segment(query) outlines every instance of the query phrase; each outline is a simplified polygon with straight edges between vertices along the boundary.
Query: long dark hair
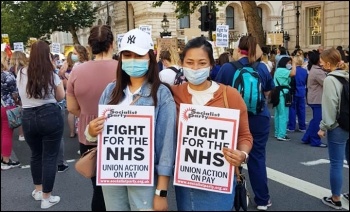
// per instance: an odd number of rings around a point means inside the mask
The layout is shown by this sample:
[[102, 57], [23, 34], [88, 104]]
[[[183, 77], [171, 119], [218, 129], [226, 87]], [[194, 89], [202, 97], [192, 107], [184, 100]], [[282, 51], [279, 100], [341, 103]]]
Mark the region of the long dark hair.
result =
[[[120, 103], [123, 99], [124, 98], [124, 94], [123, 90], [127, 87], [127, 85], [131, 83], [130, 78], [130, 76], [123, 71], [122, 68], [123, 59], [122, 54], [124, 52], [121, 52], [120, 55], [116, 73], [116, 85], [112, 92], [110, 102], [107, 104], [116, 104]], [[169, 85], [165, 83], [161, 83], [159, 76], [159, 72], [155, 54], [154, 54], [153, 50], [149, 50], [148, 54], [150, 58], [150, 61], [147, 73], [146, 74], [146, 81], [151, 84], [151, 95], [153, 99], [154, 105], [157, 105], [157, 92], [160, 85], [160, 84], [164, 84], [165, 85], [170, 89]]]
[[26, 91], [29, 98], [43, 99], [53, 93], [54, 86], [54, 67], [51, 61], [50, 56], [50, 46], [45, 42], [40, 40], [34, 43], [33, 43], [31, 47], [30, 56], [27, 74], [28, 76], [28, 81], [26, 87]]

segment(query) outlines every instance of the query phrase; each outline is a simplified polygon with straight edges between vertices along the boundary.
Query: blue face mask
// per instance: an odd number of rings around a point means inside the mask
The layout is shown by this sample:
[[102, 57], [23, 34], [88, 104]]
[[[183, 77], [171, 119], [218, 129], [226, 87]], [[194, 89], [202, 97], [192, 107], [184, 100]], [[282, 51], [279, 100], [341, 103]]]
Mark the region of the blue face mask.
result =
[[290, 64], [286, 64], [286, 68], [289, 70], [293, 69], [292, 68], [292, 65]]
[[149, 60], [147, 59], [123, 59], [122, 62], [122, 70], [132, 77], [141, 77], [145, 75], [148, 70], [148, 64]]
[[209, 76], [210, 71], [210, 67], [202, 68], [203, 69], [194, 70], [190, 68], [183, 67], [184, 75], [188, 81], [190, 83], [194, 85], [198, 85], [206, 81]]
[[73, 62], [77, 62], [79, 60], [78, 55], [73, 54], [72, 53], [71, 58]]

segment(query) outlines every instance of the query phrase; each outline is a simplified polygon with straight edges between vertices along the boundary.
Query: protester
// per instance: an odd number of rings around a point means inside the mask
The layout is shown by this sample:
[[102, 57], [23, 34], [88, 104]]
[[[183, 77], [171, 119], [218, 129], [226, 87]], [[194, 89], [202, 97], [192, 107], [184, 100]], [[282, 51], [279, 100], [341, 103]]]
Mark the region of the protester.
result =
[[[175, 129], [176, 127], [176, 110], [175, 103], [170, 90], [167, 86], [160, 81], [156, 58], [153, 52], [153, 42], [150, 35], [138, 29], [133, 29], [126, 33], [121, 41], [120, 56], [120, 63], [118, 66], [116, 76], [116, 82], [110, 83], [104, 91], [100, 99], [99, 104], [106, 105], [121, 105], [128, 107], [138, 95], [139, 99], [134, 102], [134, 105], [145, 106], [154, 106], [155, 112], [154, 152], [155, 156], [154, 165], [155, 169], [154, 186], [125, 186], [107, 185], [102, 187], [107, 211], [113, 211], [160, 210], [164, 211], [168, 210], [168, 205], [167, 198], [159, 196], [155, 193], [155, 189], [166, 191], [168, 190], [170, 176], [172, 175], [175, 155], [176, 137]], [[102, 132], [105, 117], [101, 116], [91, 121], [88, 126], [87, 138], [95, 137]]]
[[[299, 56], [295, 56], [296, 66], [296, 74], [293, 79], [291, 84], [292, 84], [290, 91], [293, 95], [292, 104], [289, 108], [289, 115], [287, 127], [287, 131], [292, 132], [296, 130], [300, 132], [306, 132], [306, 120], [305, 122], [306, 114], [306, 104], [305, 100], [306, 92], [306, 86], [308, 74], [306, 69], [302, 67], [304, 61], [302, 56], [298, 55]], [[296, 118], [298, 118], [298, 129], [296, 129]]]
[[211, 69], [210, 73], [210, 77], [212, 80], [216, 80], [215, 79], [220, 69], [223, 65], [224, 64], [230, 62], [230, 54], [229, 52], [225, 52], [221, 54], [220, 55], [217, 62], [213, 68]]
[[[270, 114], [267, 106], [266, 99], [270, 92], [275, 87], [272, 78], [265, 65], [261, 63], [259, 63], [256, 69], [258, 72], [260, 77], [262, 89], [262, 99], [264, 103], [261, 110], [256, 115], [248, 114], [250, 132], [252, 133], [253, 139], [253, 145], [248, 162], [248, 172], [251, 186], [255, 195], [254, 199], [258, 210], [265, 210], [272, 205], [269, 192], [266, 165], [266, 145], [268, 140], [270, 128]], [[244, 66], [252, 65], [263, 54], [254, 37], [250, 36], [243, 36], [240, 40], [236, 42], [235, 48], [233, 54], [233, 60], [238, 62]], [[234, 73], [238, 70], [230, 64], [224, 64], [220, 70], [216, 78], [217, 82], [232, 86]]]
[[31, 193], [35, 200], [41, 200], [41, 208], [46, 209], [56, 204], [60, 201], [60, 197], [51, 195], [55, 180], [57, 169], [57, 158], [59, 151], [64, 128], [63, 118], [61, 114], [61, 110], [57, 102], [63, 100], [65, 95], [63, 85], [59, 77], [54, 71], [54, 67], [50, 55], [50, 46], [45, 42], [40, 40], [31, 45], [30, 58], [28, 68], [23, 68], [18, 74], [17, 79], [17, 83], [23, 107], [22, 123], [25, 139], [29, 146], [32, 153], [30, 165], [35, 190]]
[[181, 67], [179, 65], [180, 60], [178, 52], [171, 48], [168, 50], [164, 50], [160, 52], [160, 62], [161, 60], [164, 68], [164, 69], [159, 72], [159, 76], [161, 81], [169, 84], [170, 85], [174, 85], [175, 78], [177, 74]]
[[[224, 90], [226, 89], [227, 93], [228, 108], [240, 110], [239, 127], [237, 143], [237, 150], [223, 148], [224, 158], [233, 166], [238, 166], [247, 159], [249, 153], [252, 147], [252, 137], [249, 130], [247, 109], [241, 96], [236, 90], [229, 86], [223, 85], [209, 79], [210, 71], [215, 64], [212, 45], [203, 37], [198, 37], [189, 41], [186, 45], [183, 51], [183, 59], [181, 60], [185, 76], [188, 82], [178, 86], [172, 86], [178, 117], [179, 115], [179, 108], [181, 103], [208, 106], [225, 108]], [[220, 193], [198, 189], [179, 186], [175, 186], [177, 208], [179, 211], [222, 210], [232, 210], [234, 202], [235, 189], [229, 194]], [[234, 180], [232, 184], [233, 189], [237, 181]]]
[[11, 159], [11, 155], [13, 146], [13, 139], [12, 141], [13, 134], [13, 130], [9, 126], [9, 122], [6, 113], [6, 109], [11, 109], [15, 107], [18, 100], [18, 93], [15, 76], [11, 74], [8, 70], [8, 61], [7, 56], [5, 52], [1, 51], [1, 102], [2, 100], [1, 107], [1, 170], [5, 170], [20, 166], [20, 163]]
[[[349, 165], [349, 156], [348, 158], [349, 150], [349, 131], [346, 130], [340, 127], [337, 118], [340, 113], [340, 103], [344, 100], [340, 98], [343, 88], [343, 84], [335, 77], [340, 77], [345, 79], [349, 84], [349, 70], [347, 64], [342, 61], [339, 51], [334, 48], [331, 48], [323, 51], [320, 55], [320, 65], [328, 74], [324, 81], [323, 88], [324, 86], [322, 97], [322, 119], [320, 123], [320, 129], [317, 134], [322, 138], [323, 138], [327, 135], [329, 160], [330, 160], [330, 170], [329, 177], [330, 175], [331, 196], [322, 198], [323, 203], [335, 209], [342, 209], [341, 192], [343, 181], [343, 167], [344, 155], [346, 151], [346, 160]], [[348, 193], [344, 195], [348, 197]]]
[[[29, 62], [27, 57], [26, 54], [20, 51], [15, 51], [14, 53], [13, 51], [10, 61], [10, 72], [14, 74], [16, 78], [19, 69], [20, 71], [23, 67], [27, 67], [28, 63]], [[23, 129], [21, 125], [20, 127], [18, 127], [19, 136], [18, 139], [20, 141], [25, 141], [23, 133]], [[21, 102], [19, 98], [18, 105], [21, 105]]]
[[[110, 26], [106, 25], [99, 25], [91, 28], [88, 43], [92, 49], [92, 53], [95, 55], [95, 59], [83, 63], [73, 68], [69, 77], [67, 85], [67, 107], [68, 111], [79, 118], [78, 127], [78, 137], [80, 145], [80, 154], [83, 154], [90, 149], [97, 145], [87, 141], [84, 133], [85, 129], [89, 122], [98, 116], [98, 102], [101, 95], [107, 84], [115, 80], [115, 71], [118, 65], [118, 61], [112, 59], [113, 49], [117, 47]], [[91, 180], [93, 187], [93, 195], [91, 203], [91, 211], [104, 211], [106, 210], [101, 186], [96, 186], [96, 177], [92, 177]]]
[[309, 73], [307, 81], [307, 93], [306, 97], [308, 106], [312, 109], [312, 119], [310, 120], [309, 125], [306, 131], [301, 140], [303, 144], [309, 144], [314, 147], [319, 147], [324, 148], [328, 145], [321, 143], [321, 139], [318, 135], [319, 128], [319, 124], [322, 119], [322, 105], [321, 105], [323, 89], [323, 83], [326, 76], [326, 72], [322, 70], [322, 69], [319, 65], [319, 55], [320, 55], [317, 51], [309, 52]]
[[[289, 57], [282, 57], [278, 65], [274, 74], [274, 82], [278, 90], [279, 102], [275, 108], [274, 118], [275, 128], [274, 133], [275, 131], [275, 137], [280, 141], [288, 141], [291, 139], [286, 135], [287, 128], [289, 109], [285, 104], [286, 100], [284, 95], [290, 93], [289, 88], [291, 77], [295, 76], [296, 72], [296, 60]], [[281, 86], [286, 86], [282, 88]], [[281, 89], [278, 89], [279, 86]]]

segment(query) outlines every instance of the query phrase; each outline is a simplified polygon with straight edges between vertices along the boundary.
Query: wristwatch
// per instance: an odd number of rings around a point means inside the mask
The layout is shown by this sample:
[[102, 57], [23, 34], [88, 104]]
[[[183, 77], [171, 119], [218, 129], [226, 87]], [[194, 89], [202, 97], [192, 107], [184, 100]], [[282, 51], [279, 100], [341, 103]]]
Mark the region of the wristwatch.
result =
[[156, 189], [155, 192], [155, 194], [161, 197], [167, 197], [167, 190], [160, 190]]
[[250, 155], [246, 152], [241, 150], [241, 152], [245, 154], [245, 160], [242, 162], [245, 164], [247, 164], [249, 156]]

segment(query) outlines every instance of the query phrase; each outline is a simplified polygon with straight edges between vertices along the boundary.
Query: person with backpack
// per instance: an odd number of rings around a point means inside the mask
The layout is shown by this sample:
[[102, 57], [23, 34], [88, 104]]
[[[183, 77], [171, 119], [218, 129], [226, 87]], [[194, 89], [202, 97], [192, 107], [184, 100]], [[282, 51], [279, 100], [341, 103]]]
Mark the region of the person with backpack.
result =
[[183, 78], [183, 73], [181, 67], [177, 64], [179, 64], [180, 58], [178, 53], [172, 49], [168, 49], [170, 50], [164, 50], [160, 52], [160, 60], [165, 68], [159, 72], [159, 76], [161, 81], [170, 85], [175, 85], [182, 84]]
[[[342, 209], [341, 194], [343, 178], [343, 169], [344, 153], [345, 153], [347, 162], [349, 165], [349, 72], [347, 64], [342, 61], [340, 53], [335, 48], [331, 48], [323, 51], [320, 56], [320, 65], [328, 74], [323, 83], [322, 106], [322, 119], [320, 123], [320, 129], [317, 134], [322, 138], [323, 138], [327, 135], [329, 160], [330, 160], [330, 174], [331, 196], [322, 198], [322, 202], [326, 205], [335, 209]], [[348, 193], [342, 195], [349, 201]]]
[[[225, 63], [221, 68], [215, 80], [217, 82], [237, 88], [235, 85], [240, 86], [239, 90], [244, 97], [248, 110], [249, 127], [253, 137], [253, 145], [248, 162], [247, 163], [250, 183], [255, 196], [254, 200], [257, 205], [257, 210], [265, 210], [272, 205], [269, 193], [266, 166], [266, 144], [268, 140], [270, 128], [270, 114], [266, 102], [266, 98], [271, 90], [274, 89], [275, 85], [270, 74], [265, 65], [259, 62], [255, 63], [261, 56], [262, 52], [254, 37], [250, 36], [242, 36], [235, 44], [233, 55], [233, 59], [237, 63]], [[253, 84], [252, 89], [254, 90], [242, 88], [252, 94], [250, 95], [240, 89], [242, 87], [239, 79], [243, 80], [245, 85]], [[243, 67], [248, 69], [247, 71], [253, 71], [244, 74], [245, 77], [238, 77], [239, 73], [243, 73]], [[252, 102], [247, 101], [250, 97], [254, 100]], [[249, 69], [253, 66], [255, 69]]]

